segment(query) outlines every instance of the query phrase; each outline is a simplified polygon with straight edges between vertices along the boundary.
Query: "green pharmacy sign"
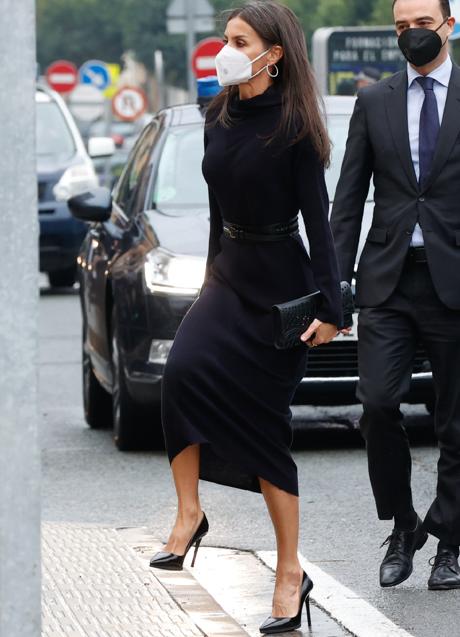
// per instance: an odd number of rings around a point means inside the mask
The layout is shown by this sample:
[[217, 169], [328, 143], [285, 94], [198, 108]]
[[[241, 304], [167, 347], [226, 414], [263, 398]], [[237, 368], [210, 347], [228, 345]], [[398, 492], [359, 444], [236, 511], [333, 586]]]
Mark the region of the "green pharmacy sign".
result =
[[376, 79], [391, 75], [405, 67], [405, 60], [399, 49], [394, 27], [354, 27], [320, 28], [313, 35], [313, 62], [319, 85], [323, 94], [356, 94], [357, 82], [360, 77], [370, 77]]

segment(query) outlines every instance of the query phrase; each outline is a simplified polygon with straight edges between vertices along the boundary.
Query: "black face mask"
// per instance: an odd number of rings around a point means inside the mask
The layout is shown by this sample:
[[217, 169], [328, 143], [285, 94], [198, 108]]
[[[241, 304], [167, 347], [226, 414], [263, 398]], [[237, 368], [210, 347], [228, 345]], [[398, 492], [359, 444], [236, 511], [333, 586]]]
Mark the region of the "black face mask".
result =
[[417, 67], [421, 67], [433, 61], [440, 53], [443, 43], [437, 32], [448, 20], [448, 18], [435, 30], [424, 28], [410, 28], [403, 31], [398, 39], [398, 45], [408, 62]]

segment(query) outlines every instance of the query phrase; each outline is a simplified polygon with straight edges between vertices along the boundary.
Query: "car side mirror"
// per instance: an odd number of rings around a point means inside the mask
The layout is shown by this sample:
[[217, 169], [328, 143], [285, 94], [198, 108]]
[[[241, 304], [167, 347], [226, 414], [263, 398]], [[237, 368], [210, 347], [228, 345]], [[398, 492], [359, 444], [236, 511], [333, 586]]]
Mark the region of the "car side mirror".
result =
[[98, 187], [90, 191], [70, 198], [67, 203], [73, 216], [83, 221], [90, 222], [102, 222], [107, 221], [110, 217], [112, 209], [112, 197], [109, 189], [102, 187]]
[[99, 158], [108, 157], [112, 156], [115, 152], [115, 144], [114, 140], [110, 137], [91, 137], [88, 141], [88, 152], [91, 158]]

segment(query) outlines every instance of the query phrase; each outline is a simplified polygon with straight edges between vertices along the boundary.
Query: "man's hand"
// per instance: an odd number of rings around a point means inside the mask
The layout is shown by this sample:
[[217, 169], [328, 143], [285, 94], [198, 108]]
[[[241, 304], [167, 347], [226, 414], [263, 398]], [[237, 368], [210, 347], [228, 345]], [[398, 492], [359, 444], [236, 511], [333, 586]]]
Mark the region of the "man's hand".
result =
[[337, 326], [328, 323], [324, 323], [317, 319], [315, 319], [305, 333], [301, 335], [301, 340], [306, 343], [310, 347], [315, 347], [319, 345], [328, 343], [334, 339], [338, 333]]

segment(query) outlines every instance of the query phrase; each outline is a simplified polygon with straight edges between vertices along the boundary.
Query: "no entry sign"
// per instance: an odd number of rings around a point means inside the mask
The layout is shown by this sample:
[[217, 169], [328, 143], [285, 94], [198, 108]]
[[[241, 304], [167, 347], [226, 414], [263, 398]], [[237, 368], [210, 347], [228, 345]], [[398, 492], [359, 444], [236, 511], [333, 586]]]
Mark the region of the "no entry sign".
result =
[[124, 86], [116, 92], [112, 100], [112, 109], [114, 114], [120, 119], [126, 121], [133, 121], [139, 118], [147, 109], [147, 99], [145, 93], [140, 89], [136, 87]]
[[78, 83], [78, 71], [76, 66], [71, 62], [64, 60], [59, 60], [53, 63], [46, 69], [46, 78], [48, 83], [51, 88], [60, 93], [67, 93], [72, 91]]
[[201, 78], [216, 74], [215, 63], [215, 58], [224, 45], [222, 40], [217, 38], [206, 38], [198, 43], [193, 52], [192, 57], [192, 68], [196, 78]]

